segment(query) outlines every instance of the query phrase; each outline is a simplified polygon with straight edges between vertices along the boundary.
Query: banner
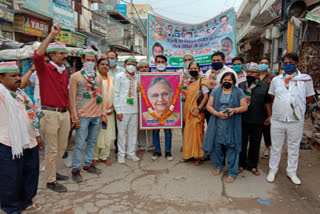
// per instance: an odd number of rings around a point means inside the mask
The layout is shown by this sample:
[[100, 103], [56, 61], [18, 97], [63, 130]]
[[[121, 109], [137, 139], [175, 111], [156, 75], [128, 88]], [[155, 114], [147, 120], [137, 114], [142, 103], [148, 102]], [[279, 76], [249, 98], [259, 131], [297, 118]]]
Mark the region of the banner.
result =
[[140, 129], [151, 129], [174, 128], [182, 128], [182, 109], [180, 88], [181, 86], [181, 75], [178, 73], [169, 73], [167, 72], [163, 73], [158, 72], [154, 73], [140, 73], [139, 76], [140, 87], [141, 91], [140, 96], [139, 114], [140, 122]]
[[155, 71], [155, 56], [160, 55], [165, 55], [168, 59], [168, 64], [167, 71], [176, 71], [179, 69], [183, 68], [183, 56], [186, 54], [192, 54], [197, 62], [200, 64], [202, 72], [211, 68], [211, 57], [214, 52], [221, 51], [226, 55], [226, 65], [231, 65], [231, 59], [237, 55], [236, 35], [235, 18], [235, 12], [233, 8], [207, 21], [197, 24], [189, 24], [177, 22], [162, 17], [158, 15], [152, 14], [148, 14], [148, 59], [151, 67], [151, 71]]
[[86, 45], [86, 42], [87, 36], [83, 34], [76, 32], [74, 32], [68, 29], [62, 29], [59, 33], [54, 39], [55, 42], [62, 42], [68, 44], [66, 45], [70, 45], [78, 47], [82, 47]]
[[128, 5], [130, 8], [130, 13], [131, 11], [130, 17], [132, 13], [132, 16], [136, 17], [145, 18], [145, 19], [148, 18], [148, 12], [149, 12], [151, 7], [150, 6], [149, 4], [134, 4], [134, 8], [130, 7], [132, 6], [128, 4]]
[[48, 35], [49, 28], [49, 24], [46, 23], [37, 19], [29, 17], [26, 17], [25, 20], [24, 29], [24, 33], [35, 36], [42, 37], [44, 38], [45, 37]]

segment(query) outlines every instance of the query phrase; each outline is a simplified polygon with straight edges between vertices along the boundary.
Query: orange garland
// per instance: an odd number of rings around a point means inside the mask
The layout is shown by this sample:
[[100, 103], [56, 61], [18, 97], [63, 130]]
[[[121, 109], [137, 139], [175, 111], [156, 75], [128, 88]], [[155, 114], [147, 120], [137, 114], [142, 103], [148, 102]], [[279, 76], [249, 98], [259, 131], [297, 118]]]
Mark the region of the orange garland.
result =
[[[152, 116], [158, 119], [159, 119], [159, 125], [164, 125], [165, 123], [165, 119], [174, 111], [171, 111], [170, 108], [164, 116], [160, 116], [158, 115], [153, 111], [151, 112]], [[148, 112], [150, 107], [151, 111], [152, 110], [149, 103], [147, 98], [143, 87], [141, 83], [139, 83], [139, 87], [141, 88], [141, 93], [147, 108], [148, 108]], [[170, 107], [173, 106], [173, 109], [175, 105], [177, 100], [180, 93], [179, 94], [182, 85], [183, 84], [179, 83], [177, 88], [175, 94], [172, 104]]]

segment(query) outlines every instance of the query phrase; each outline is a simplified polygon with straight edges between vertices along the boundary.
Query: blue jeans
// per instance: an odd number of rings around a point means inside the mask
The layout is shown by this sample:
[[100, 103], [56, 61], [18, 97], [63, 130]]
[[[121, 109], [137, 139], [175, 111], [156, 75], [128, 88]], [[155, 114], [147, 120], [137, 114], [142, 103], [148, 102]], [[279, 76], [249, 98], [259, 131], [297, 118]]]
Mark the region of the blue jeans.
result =
[[[164, 129], [165, 135], [165, 152], [171, 152], [172, 137], [172, 133], [171, 129]], [[155, 129], [157, 130], [153, 130], [152, 136], [153, 134], [153, 139], [155, 150], [155, 152], [161, 152], [160, 141], [160, 129]]]
[[235, 150], [235, 148], [233, 148], [226, 146], [222, 144], [216, 143], [213, 151], [210, 158], [213, 163], [216, 167], [219, 170], [224, 168], [225, 166], [225, 158], [227, 158], [227, 163], [228, 175], [235, 178], [236, 177], [238, 176], [239, 160], [240, 153]]
[[85, 159], [84, 166], [87, 167], [91, 165], [93, 159], [93, 155], [97, 138], [98, 133], [100, 125], [100, 118], [102, 117], [87, 118], [83, 118], [79, 117], [80, 123], [80, 128], [76, 129], [75, 143], [72, 160], [72, 170], [80, 170], [81, 165], [82, 161], [82, 150], [85, 142], [87, 142], [85, 153]]

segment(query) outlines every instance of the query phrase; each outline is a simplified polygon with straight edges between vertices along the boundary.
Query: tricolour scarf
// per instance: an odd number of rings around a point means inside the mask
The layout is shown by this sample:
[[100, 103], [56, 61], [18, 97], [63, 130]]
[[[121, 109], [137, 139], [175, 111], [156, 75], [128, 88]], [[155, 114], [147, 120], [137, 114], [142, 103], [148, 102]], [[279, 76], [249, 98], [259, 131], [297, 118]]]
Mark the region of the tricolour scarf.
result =
[[248, 106], [250, 105], [251, 101], [252, 90], [258, 85], [259, 81], [257, 79], [254, 83], [249, 86], [247, 81], [246, 84], [246, 89], [245, 91], [246, 99]]
[[211, 87], [209, 88], [214, 89], [217, 85], [217, 75], [220, 73], [218, 72], [222, 70], [220, 69], [219, 71], [215, 70], [212, 69], [210, 75], [209, 74], [209, 79], [211, 83]]
[[134, 80], [134, 76], [131, 76], [126, 70], [125, 73], [126, 77], [130, 80], [130, 84], [127, 97], [127, 104], [133, 105], [134, 103], [134, 93], [135, 87]]
[[84, 92], [83, 97], [90, 99], [92, 95], [94, 99], [95, 98], [97, 104], [101, 104], [103, 100], [99, 90], [97, 87], [96, 82], [96, 72], [93, 77], [88, 76], [85, 71], [86, 70], [81, 70], [81, 73], [83, 76], [88, 82], [87, 86], [86, 87], [86, 91]]

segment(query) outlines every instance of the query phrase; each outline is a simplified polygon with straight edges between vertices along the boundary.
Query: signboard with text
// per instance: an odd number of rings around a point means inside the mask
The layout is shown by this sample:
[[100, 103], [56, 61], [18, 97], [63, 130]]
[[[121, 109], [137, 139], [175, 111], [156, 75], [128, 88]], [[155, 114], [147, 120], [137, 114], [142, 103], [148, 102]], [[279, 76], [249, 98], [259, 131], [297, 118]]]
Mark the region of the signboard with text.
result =
[[17, 14], [14, 18], [14, 28], [16, 32], [19, 32], [34, 36], [41, 37], [45, 38], [48, 34], [49, 28], [49, 24], [47, 23], [34, 18], [29, 17], [17, 16]]
[[54, 38], [54, 41], [58, 42], [62, 42], [67, 44], [68, 45], [79, 47], [82, 47], [86, 45], [86, 42], [87, 36], [77, 32], [74, 32], [68, 29], [62, 29], [58, 35]]
[[12, 23], [14, 20], [13, 4], [13, 0], [0, 0], [0, 22], [4, 22], [5, 23], [7, 22]]
[[53, 8], [53, 17], [54, 15], [53, 23], [56, 24], [59, 22], [62, 24], [63, 28], [66, 28], [74, 31], [74, 11], [71, 9], [67, 7], [62, 6], [58, 4], [54, 3]]
[[42, 1], [36, 0], [29, 0], [24, 3], [23, 2], [22, 7], [30, 10], [48, 17], [52, 17], [53, 13], [53, 4], [52, 0], [40, 0]]

